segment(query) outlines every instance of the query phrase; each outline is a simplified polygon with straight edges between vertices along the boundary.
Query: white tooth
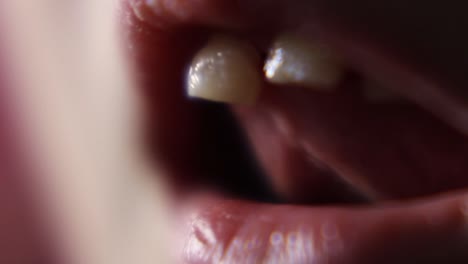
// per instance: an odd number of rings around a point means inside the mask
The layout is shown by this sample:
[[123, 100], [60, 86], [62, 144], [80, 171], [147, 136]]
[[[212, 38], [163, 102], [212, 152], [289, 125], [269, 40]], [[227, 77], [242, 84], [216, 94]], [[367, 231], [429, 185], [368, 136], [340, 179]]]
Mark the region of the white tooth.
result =
[[341, 80], [344, 70], [338, 59], [326, 48], [296, 35], [290, 34], [283, 34], [275, 40], [271, 48], [266, 62], [264, 68], [265, 75], [271, 83], [284, 84], [292, 84], [324, 90], [330, 90], [336, 87], [337, 83]]
[[262, 77], [259, 69], [260, 63], [260, 59], [254, 48], [247, 43], [237, 38], [226, 36], [216, 36], [204, 47], [197, 53], [192, 62], [188, 74], [188, 95], [192, 97], [196, 97], [214, 101], [230, 103], [253, 103], [261, 90], [262, 84]]
[[363, 84], [362, 91], [364, 97], [368, 102], [373, 103], [389, 103], [403, 101], [403, 98], [389, 89], [375, 81], [369, 80], [365, 80]]

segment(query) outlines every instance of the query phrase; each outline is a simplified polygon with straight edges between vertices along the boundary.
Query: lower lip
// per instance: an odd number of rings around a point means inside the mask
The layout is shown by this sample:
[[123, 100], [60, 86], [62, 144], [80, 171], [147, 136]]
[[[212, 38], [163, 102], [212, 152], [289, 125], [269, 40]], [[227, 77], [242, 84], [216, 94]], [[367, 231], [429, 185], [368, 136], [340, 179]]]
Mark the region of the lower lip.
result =
[[183, 256], [187, 263], [211, 263], [215, 262], [238, 263], [412, 263], [465, 263], [468, 256], [466, 249], [468, 245], [467, 226], [467, 203], [463, 196], [455, 197], [421, 201], [405, 204], [390, 204], [377, 208], [352, 207], [348, 208], [330, 207], [317, 208], [294, 206], [277, 206], [230, 200], [224, 200], [218, 197], [200, 198], [186, 212], [190, 217], [186, 219], [187, 228], [183, 238], [185, 242]]

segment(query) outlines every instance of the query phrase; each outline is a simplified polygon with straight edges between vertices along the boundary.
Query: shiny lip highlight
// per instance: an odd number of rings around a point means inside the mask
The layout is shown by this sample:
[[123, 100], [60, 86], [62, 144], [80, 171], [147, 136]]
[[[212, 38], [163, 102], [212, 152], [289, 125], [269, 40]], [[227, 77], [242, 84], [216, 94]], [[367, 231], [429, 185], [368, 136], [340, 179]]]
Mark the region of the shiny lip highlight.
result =
[[340, 208], [336, 207], [318, 208], [291, 206], [272, 206], [210, 197], [200, 199], [190, 217], [186, 219], [187, 226], [182, 256], [187, 263], [209, 263], [216, 262], [237, 263], [351, 263], [464, 263], [467, 256], [463, 249], [468, 243], [466, 231], [467, 221], [466, 208], [466, 199], [444, 197], [439, 200], [427, 200], [416, 203], [383, 205], [378, 208]]

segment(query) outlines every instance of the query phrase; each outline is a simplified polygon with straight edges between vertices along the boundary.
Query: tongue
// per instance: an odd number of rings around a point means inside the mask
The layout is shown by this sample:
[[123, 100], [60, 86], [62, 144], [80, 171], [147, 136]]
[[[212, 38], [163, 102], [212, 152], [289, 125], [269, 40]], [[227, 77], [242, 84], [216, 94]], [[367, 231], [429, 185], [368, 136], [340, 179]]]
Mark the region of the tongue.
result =
[[468, 164], [466, 160], [468, 153], [468, 143], [466, 137], [440, 121], [427, 112], [412, 104], [369, 105], [353, 93], [354, 84], [350, 83], [331, 94], [319, 94], [303, 88], [283, 87], [267, 87], [255, 107], [234, 107], [236, 112], [249, 138], [264, 169], [272, 176], [272, 180], [277, 189], [286, 197], [293, 200], [318, 199], [322, 198], [329, 199], [359, 199], [366, 198], [372, 200], [401, 199], [416, 197], [454, 190], [468, 186]]

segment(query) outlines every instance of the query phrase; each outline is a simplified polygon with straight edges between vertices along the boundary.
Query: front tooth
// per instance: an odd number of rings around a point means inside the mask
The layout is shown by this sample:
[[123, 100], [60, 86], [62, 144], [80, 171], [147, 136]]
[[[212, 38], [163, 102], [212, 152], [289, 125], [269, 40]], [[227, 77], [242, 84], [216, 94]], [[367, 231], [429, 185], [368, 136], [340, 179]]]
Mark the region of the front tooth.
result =
[[271, 83], [282, 84], [291, 84], [326, 90], [330, 90], [336, 87], [343, 74], [344, 70], [337, 58], [333, 56], [331, 51], [296, 35], [290, 34], [283, 34], [277, 38], [274, 42], [264, 67], [265, 76]]
[[254, 48], [247, 43], [237, 38], [226, 36], [216, 36], [209, 41], [206, 46], [197, 53], [192, 62], [188, 74], [188, 95], [192, 97], [196, 97], [214, 101], [230, 103], [250, 103], [254, 102], [260, 91], [262, 84], [262, 78], [259, 69], [260, 63], [260, 59]]

